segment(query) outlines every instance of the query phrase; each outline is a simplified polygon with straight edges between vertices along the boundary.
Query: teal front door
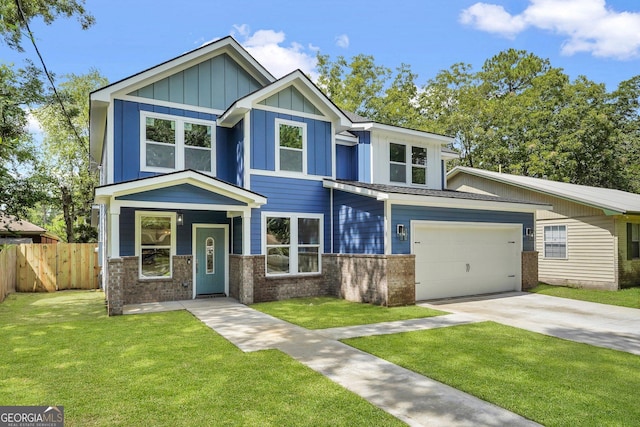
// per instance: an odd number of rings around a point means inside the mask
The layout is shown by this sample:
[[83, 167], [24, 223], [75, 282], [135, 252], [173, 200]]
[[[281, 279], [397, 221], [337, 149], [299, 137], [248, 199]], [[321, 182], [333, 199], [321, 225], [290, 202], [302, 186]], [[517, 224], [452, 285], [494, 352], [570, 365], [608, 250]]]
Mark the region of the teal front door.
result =
[[226, 272], [225, 270], [226, 262], [226, 249], [225, 228], [218, 228], [198, 227], [196, 230], [196, 295], [221, 294], [225, 293]]

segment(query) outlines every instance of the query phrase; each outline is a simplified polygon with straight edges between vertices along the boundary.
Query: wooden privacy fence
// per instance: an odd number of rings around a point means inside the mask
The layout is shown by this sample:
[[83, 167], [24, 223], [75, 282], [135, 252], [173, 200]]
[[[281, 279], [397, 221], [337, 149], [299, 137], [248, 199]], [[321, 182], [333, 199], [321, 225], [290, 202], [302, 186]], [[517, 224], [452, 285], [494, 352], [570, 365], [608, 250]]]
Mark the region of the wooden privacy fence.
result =
[[17, 246], [9, 246], [1, 249], [0, 252], [0, 303], [4, 300], [8, 293], [15, 292], [17, 256]]
[[[99, 268], [97, 263], [98, 255], [96, 251], [97, 243], [59, 243], [57, 244], [24, 244], [16, 245], [14, 284], [16, 292], [52, 292], [57, 290], [78, 289], [97, 289]], [[6, 270], [2, 268], [0, 275], [4, 276]], [[9, 271], [11, 266], [7, 266]]]

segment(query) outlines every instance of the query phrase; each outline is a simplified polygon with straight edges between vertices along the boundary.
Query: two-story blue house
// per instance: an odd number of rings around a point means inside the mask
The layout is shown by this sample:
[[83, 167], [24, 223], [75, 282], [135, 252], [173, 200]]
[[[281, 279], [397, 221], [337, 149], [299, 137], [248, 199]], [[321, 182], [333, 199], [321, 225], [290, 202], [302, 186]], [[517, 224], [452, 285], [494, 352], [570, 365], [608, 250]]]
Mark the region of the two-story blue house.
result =
[[91, 93], [91, 154], [101, 167], [101, 185], [95, 190], [95, 202], [100, 205], [100, 261], [109, 314], [120, 314], [124, 304], [227, 295], [247, 303], [303, 296], [333, 295], [352, 300], [388, 305], [414, 304], [415, 300], [521, 289], [523, 283], [537, 280], [537, 258], [530, 234], [539, 205], [444, 189], [445, 161], [453, 155], [442, 147], [453, 141], [450, 137], [376, 123], [339, 109], [299, 70], [277, 80], [229, 36]]

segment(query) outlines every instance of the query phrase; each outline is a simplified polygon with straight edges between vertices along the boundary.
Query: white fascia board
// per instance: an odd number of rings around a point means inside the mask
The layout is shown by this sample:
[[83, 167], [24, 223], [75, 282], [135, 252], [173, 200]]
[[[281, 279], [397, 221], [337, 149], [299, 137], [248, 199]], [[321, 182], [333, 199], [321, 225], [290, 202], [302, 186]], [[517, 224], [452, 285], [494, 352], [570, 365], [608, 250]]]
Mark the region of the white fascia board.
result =
[[390, 200], [392, 204], [404, 205], [438, 207], [477, 210], [484, 210], [514, 212], [534, 213], [539, 210], [552, 210], [551, 205], [508, 202], [486, 201], [481, 200], [461, 199], [416, 195], [390, 194]]
[[460, 155], [457, 153], [451, 153], [447, 151], [441, 151], [441, 159], [444, 160], [451, 160], [460, 159]]
[[354, 136], [346, 135], [338, 133], [335, 138], [336, 140], [336, 144], [341, 145], [350, 146], [354, 146], [358, 144], [358, 138]]
[[452, 143], [456, 140], [452, 137], [432, 133], [428, 132], [405, 128], [382, 124], [374, 122], [367, 122], [365, 123], [355, 123], [351, 126], [353, 130], [366, 130], [368, 131], [375, 130], [415, 137], [423, 139], [428, 138], [444, 145]]
[[378, 200], [385, 200], [389, 199], [389, 194], [386, 193], [347, 184], [328, 181], [323, 181], [323, 187], [331, 189], [339, 190], [368, 197], [376, 198]]
[[91, 100], [97, 100], [109, 102], [112, 95], [122, 92], [130, 92], [145, 86], [153, 81], [157, 81], [204, 61], [224, 53], [226, 53], [242, 65], [250, 65], [253, 69], [246, 70], [249, 74], [264, 85], [275, 81], [274, 77], [231, 37], [227, 37], [182, 55], [117, 82], [104, 88], [90, 93]]
[[207, 204], [197, 203], [192, 204], [188, 203], [161, 202], [139, 201], [129, 201], [113, 200], [110, 205], [113, 208], [124, 208], [122, 207], [145, 209], [159, 209], [183, 211], [188, 210], [220, 211], [223, 212], [233, 210], [237, 211], [239, 207], [235, 205]]
[[173, 174], [161, 175], [151, 178], [136, 181], [132, 181], [96, 188], [95, 193], [96, 203], [103, 203], [111, 197], [114, 198], [182, 184], [189, 184], [217, 194], [219, 194], [246, 203], [250, 206], [256, 208], [266, 203], [267, 199], [263, 196], [252, 193], [245, 190], [217, 180], [212, 180], [209, 182], [201, 176], [191, 171], [186, 171], [178, 174]]
[[102, 151], [102, 147], [106, 130], [107, 122], [107, 116], [109, 103], [100, 101], [91, 101], [90, 116], [90, 155], [96, 162], [101, 163]]

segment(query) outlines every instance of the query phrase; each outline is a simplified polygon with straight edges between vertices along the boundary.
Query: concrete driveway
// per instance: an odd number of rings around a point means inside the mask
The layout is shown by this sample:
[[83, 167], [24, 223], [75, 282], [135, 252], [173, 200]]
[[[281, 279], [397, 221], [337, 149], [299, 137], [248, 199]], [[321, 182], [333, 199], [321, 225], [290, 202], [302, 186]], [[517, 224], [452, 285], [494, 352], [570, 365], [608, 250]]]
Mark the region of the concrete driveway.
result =
[[510, 293], [424, 302], [417, 302], [418, 305], [455, 313], [462, 313], [473, 316], [480, 320], [488, 320], [544, 334], [597, 346], [619, 350], [640, 355], [640, 309], [635, 309], [568, 299], [523, 292], [510, 292]]

